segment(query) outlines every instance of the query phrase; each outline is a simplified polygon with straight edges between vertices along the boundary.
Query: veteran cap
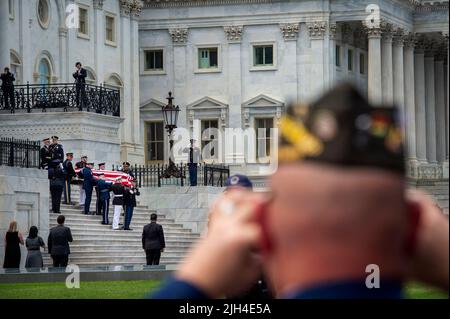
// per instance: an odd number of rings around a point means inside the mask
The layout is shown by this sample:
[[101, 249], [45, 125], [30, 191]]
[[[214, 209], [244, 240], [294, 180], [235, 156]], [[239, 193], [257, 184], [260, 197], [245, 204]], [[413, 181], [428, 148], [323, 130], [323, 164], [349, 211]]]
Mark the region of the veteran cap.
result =
[[237, 174], [229, 177], [228, 178], [225, 183], [225, 187], [229, 188], [234, 187], [241, 187], [253, 189], [253, 185], [252, 183], [248, 177], [244, 175]]
[[309, 106], [303, 105], [295, 105], [290, 107], [280, 121], [279, 164], [304, 160], [317, 161], [346, 166], [369, 166], [382, 168], [404, 174], [404, 165], [401, 121], [399, 111], [393, 106], [373, 106], [354, 88], [348, 84], [342, 84], [327, 93]]

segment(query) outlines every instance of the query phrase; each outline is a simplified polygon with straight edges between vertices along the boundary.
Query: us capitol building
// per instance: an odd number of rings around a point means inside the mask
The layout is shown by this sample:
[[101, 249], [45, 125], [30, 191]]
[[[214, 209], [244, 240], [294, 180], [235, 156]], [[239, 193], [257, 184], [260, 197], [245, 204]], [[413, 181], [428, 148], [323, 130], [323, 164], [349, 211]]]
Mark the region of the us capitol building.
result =
[[[81, 111], [57, 112], [34, 110], [27, 112], [0, 110], [0, 137], [40, 139], [57, 133], [66, 149], [75, 152], [75, 160], [84, 153], [96, 162], [106, 160], [108, 165], [126, 160], [138, 164], [163, 162], [168, 159], [168, 138], [164, 129], [161, 107], [165, 105], [168, 92], [172, 91], [177, 105], [181, 108], [178, 126], [193, 130], [195, 122], [200, 123], [200, 130], [195, 131], [193, 137], [203, 146], [219, 137], [199, 134], [205, 128], [217, 128], [221, 133], [226, 128], [275, 128], [288, 102], [308, 102], [340, 81], [351, 81], [374, 103], [395, 104], [402, 108], [404, 114], [409, 176], [414, 180], [433, 180], [448, 179], [449, 142], [448, 137], [448, 1], [396, 0], [359, 1], [352, 0], [127, 0], [0, 0], [0, 67], [9, 66], [16, 77], [16, 85], [34, 84], [73, 83], [74, 62], [80, 61], [88, 73], [87, 84], [120, 90], [120, 117]], [[217, 152], [213, 161], [235, 160], [234, 169], [254, 175], [260, 163], [245, 163], [245, 154], [236, 151], [229, 153]], [[74, 4], [78, 9], [76, 28], [70, 26]], [[270, 136], [257, 135], [255, 139], [266, 139], [270, 145]], [[186, 154], [177, 154], [179, 160], [187, 161]]]

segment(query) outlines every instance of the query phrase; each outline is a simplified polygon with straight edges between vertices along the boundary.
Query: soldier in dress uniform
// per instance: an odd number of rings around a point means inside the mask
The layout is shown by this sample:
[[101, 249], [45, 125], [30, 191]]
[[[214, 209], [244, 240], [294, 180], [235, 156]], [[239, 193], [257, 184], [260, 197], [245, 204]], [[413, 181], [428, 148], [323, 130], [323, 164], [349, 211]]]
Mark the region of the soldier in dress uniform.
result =
[[134, 173], [129, 162], [123, 162], [122, 165], [122, 172], [126, 173], [132, 177], [132, 178], [136, 177], [134, 175]]
[[63, 170], [61, 161], [57, 160], [52, 160], [49, 165], [48, 174], [48, 178], [50, 181], [50, 188], [52, 204], [52, 213], [60, 214], [60, 206], [62, 194], [64, 186], [64, 182], [65, 178]]
[[[97, 197], [96, 202], [96, 215], [102, 215], [102, 213], [100, 205], [100, 198], [99, 193], [98, 186], [95, 186], [96, 196]], [[105, 163], [99, 163], [98, 166], [98, 170], [105, 170]]]
[[113, 199], [114, 213], [112, 228], [114, 230], [119, 230], [119, 223], [124, 203], [123, 196], [124, 198], [125, 189], [123, 185], [122, 184], [122, 179], [121, 177], [117, 177], [114, 183], [111, 187], [111, 191], [112, 191], [114, 195]]
[[135, 187], [137, 186], [136, 185], [133, 181], [132, 186], [133, 187], [127, 187], [126, 186], [124, 195], [125, 217], [124, 225], [123, 229], [126, 230], [132, 230], [130, 227], [131, 221], [133, 214], [134, 207], [136, 207], [136, 196], [140, 195], [139, 189]]
[[[78, 177], [82, 178], [82, 173], [82, 169], [86, 167], [86, 165], [88, 157], [86, 155], [82, 155], [84, 156], [81, 156], [81, 160], [75, 164], [75, 166], [77, 169], [81, 169], [81, 170], [78, 174]], [[83, 186], [82, 182], [79, 186], [80, 187], [79, 196], [79, 206], [84, 206], [85, 201], [86, 197], [85, 191], [83, 187]]]
[[71, 200], [71, 182], [72, 178], [76, 175], [73, 166], [72, 162], [73, 158], [73, 153], [66, 153], [66, 158], [64, 162], [63, 163], [63, 167], [65, 174], [64, 195], [64, 203], [69, 205], [73, 204]]
[[100, 208], [103, 218], [101, 224], [106, 225], [110, 224], [109, 223], [109, 219], [108, 217], [109, 207], [110, 194], [112, 183], [113, 182], [105, 181], [104, 174], [104, 173], [99, 173], [98, 175], [98, 179], [96, 189], [98, 189], [99, 195], [98, 194]]
[[92, 170], [94, 163], [86, 163], [86, 167], [82, 169], [83, 181], [83, 188], [85, 192], [86, 196], [85, 202], [84, 205], [84, 213], [87, 215], [91, 214], [95, 214], [95, 212], [90, 212], [90, 207], [92, 196], [93, 188], [96, 183], [96, 181], [93, 175]]
[[64, 159], [64, 152], [63, 147], [60, 143], [59, 145], [59, 140], [58, 136], [52, 136], [52, 143], [49, 148], [51, 153], [52, 159], [53, 160], [59, 160], [62, 162]]
[[49, 164], [52, 159], [50, 149], [49, 150], [50, 142], [50, 138], [46, 138], [42, 140], [43, 144], [44, 144], [40, 150], [40, 157], [41, 161], [40, 166], [41, 169], [47, 169]]

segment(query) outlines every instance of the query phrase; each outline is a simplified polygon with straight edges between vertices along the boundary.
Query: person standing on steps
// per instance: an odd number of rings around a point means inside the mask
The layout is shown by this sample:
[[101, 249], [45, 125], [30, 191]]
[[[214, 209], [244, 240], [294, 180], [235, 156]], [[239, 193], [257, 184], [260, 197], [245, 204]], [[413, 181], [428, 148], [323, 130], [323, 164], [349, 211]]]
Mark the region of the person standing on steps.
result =
[[51, 256], [53, 260], [53, 267], [66, 267], [68, 263], [68, 256], [70, 253], [70, 249], [69, 242], [72, 242], [73, 240], [70, 228], [63, 225], [65, 221], [65, 216], [59, 215], [57, 219], [58, 225], [51, 229], [48, 238], [48, 251]]
[[13, 220], [10, 224], [5, 236], [5, 254], [4, 259], [3, 268], [20, 268], [21, 253], [19, 244], [23, 245], [24, 243], [22, 234], [18, 231], [17, 222]]
[[98, 189], [99, 196], [98, 194], [100, 210], [102, 214], [103, 218], [102, 223], [104, 225], [108, 225], [109, 223], [108, 213], [109, 211], [109, 206], [110, 194], [112, 183], [110, 182], [105, 181], [105, 177], [104, 173], [99, 173], [98, 178], [97, 184], [96, 188]]
[[26, 259], [25, 268], [43, 268], [43, 261], [41, 251], [40, 249], [45, 247], [45, 244], [42, 238], [38, 234], [38, 228], [35, 226], [31, 226], [29, 232], [28, 238], [26, 240], [26, 245], [28, 252]]
[[125, 188], [124, 199], [125, 211], [125, 215], [124, 230], [132, 230], [130, 227], [131, 221], [133, 214], [134, 207], [136, 207], [136, 196], [139, 196], [140, 194], [139, 190], [135, 187], [135, 183], [133, 181], [133, 184], [131, 188]]
[[60, 160], [53, 160], [50, 162], [50, 166], [48, 170], [48, 178], [50, 181], [50, 189], [52, 204], [52, 212], [56, 214], [60, 214], [60, 209], [61, 199], [63, 191], [65, 181], [65, 177], [61, 162]]
[[124, 203], [124, 198], [125, 189], [123, 185], [122, 184], [122, 179], [121, 177], [117, 177], [114, 184], [110, 187], [114, 195], [113, 199], [114, 213], [112, 228], [114, 230], [119, 230], [119, 222], [122, 211], [122, 210]]
[[52, 136], [52, 143], [49, 147], [49, 148], [51, 155], [52, 160], [54, 160], [56, 159], [61, 161], [62, 163], [64, 159], [64, 152], [63, 147], [60, 143], [59, 145], [59, 137], [57, 136]]
[[40, 167], [42, 169], [48, 169], [48, 166], [52, 158], [51, 157], [50, 148], [49, 150], [50, 144], [50, 138], [46, 138], [42, 140], [43, 144], [44, 144], [40, 150], [40, 160], [41, 158]]
[[157, 214], [153, 213], [151, 216], [151, 223], [144, 226], [142, 236], [142, 247], [145, 251], [146, 255], [146, 265], [159, 265], [161, 253], [165, 250], [165, 240], [164, 233], [162, 225], [157, 224]]
[[66, 153], [66, 159], [63, 163], [63, 167], [65, 174], [64, 195], [64, 203], [70, 205], [72, 205], [71, 196], [71, 182], [72, 178], [76, 175], [73, 166], [72, 162], [73, 158], [73, 153]]
[[87, 163], [85, 169], [84, 167], [82, 171], [83, 179], [83, 186], [86, 196], [85, 202], [84, 205], [84, 213], [87, 215], [91, 214], [95, 214], [95, 212], [90, 212], [90, 207], [92, 196], [93, 188], [96, 183], [92, 173], [92, 169], [94, 165], [94, 163]]
[[[86, 196], [85, 191], [82, 184], [80, 184], [79, 201], [79, 206], [84, 206]], [[81, 161], [80, 161], [75, 164], [75, 168], [83, 170], [82, 169], [86, 167], [86, 165], [88, 157], [85, 155], [81, 157]], [[81, 171], [78, 173], [78, 177], [81, 177], [82, 179], [82, 171]]]

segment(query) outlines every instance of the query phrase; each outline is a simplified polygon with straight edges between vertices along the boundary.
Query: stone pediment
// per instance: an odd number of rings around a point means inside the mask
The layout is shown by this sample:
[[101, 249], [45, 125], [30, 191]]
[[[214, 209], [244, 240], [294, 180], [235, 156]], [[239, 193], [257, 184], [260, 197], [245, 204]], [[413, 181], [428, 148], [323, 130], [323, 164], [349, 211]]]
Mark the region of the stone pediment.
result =
[[268, 96], [263, 94], [261, 94], [243, 103], [244, 108], [245, 107], [273, 107], [284, 106], [284, 103]]
[[187, 105], [187, 109], [217, 109], [228, 108], [228, 105], [210, 97], [207, 96]]
[[161, 107], [165, 106], [166, 104], [152, 98], [152, 99], [149, 100], [140, 105], [140, 111], [153, 111], [158, 110], [156, 111], [161, 111]]

